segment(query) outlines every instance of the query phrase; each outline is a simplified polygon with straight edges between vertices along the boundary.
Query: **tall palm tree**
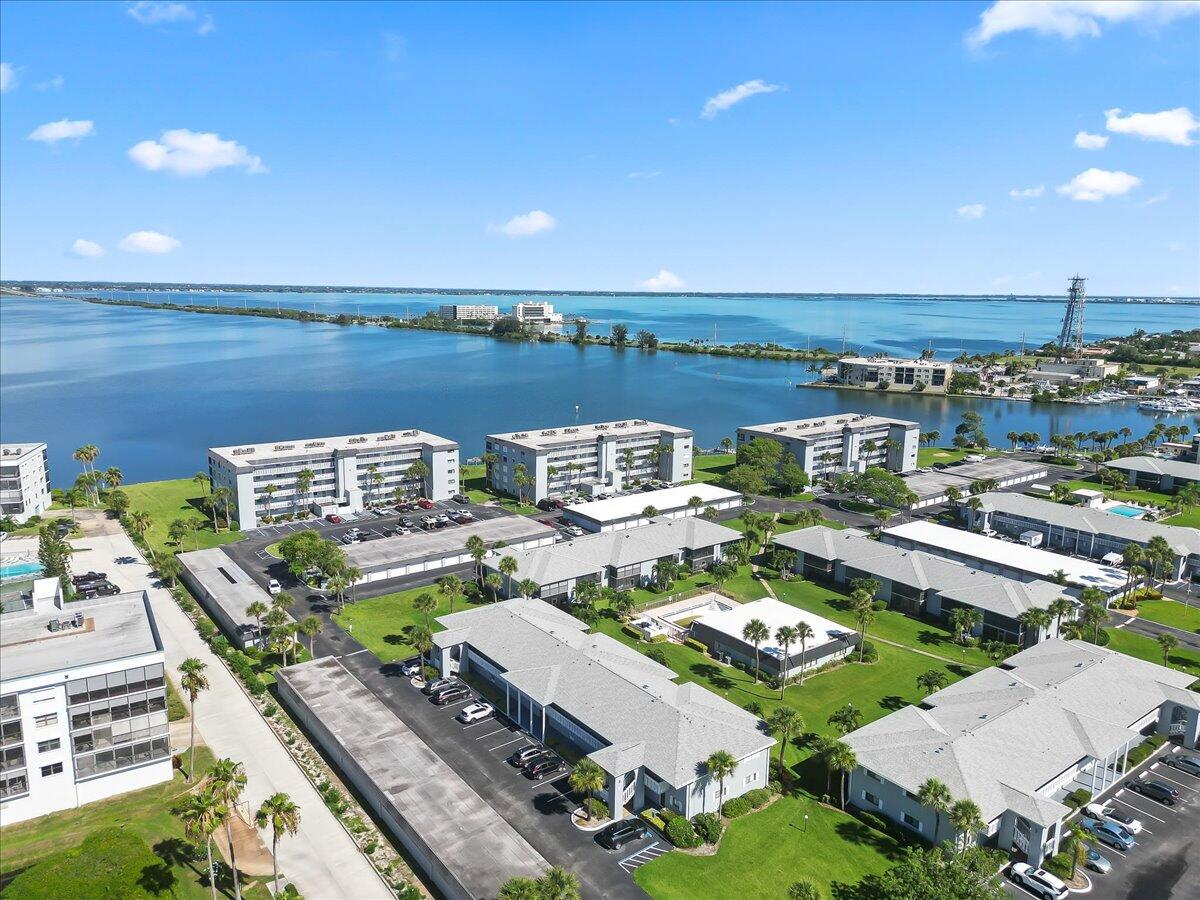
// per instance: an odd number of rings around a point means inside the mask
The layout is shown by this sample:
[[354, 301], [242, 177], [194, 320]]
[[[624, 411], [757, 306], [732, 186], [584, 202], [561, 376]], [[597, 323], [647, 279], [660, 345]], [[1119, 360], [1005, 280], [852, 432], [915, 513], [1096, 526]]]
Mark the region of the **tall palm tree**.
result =
[[336, 574], [325, 582], [325, 589], [335, 595], [339, 604], [339, 613], [344, 612], [345, 600], [345, 593], [349, 586], [348, 578], [341, 574]]
[[1027, 647], [1037, 643], [1039, 635], [1048, 629], [1054, 619], [1047, 608], [1031, 607], [1018, 615], [1018, 622], [1026, 632], [1024, 636]]
[[[149, 514], [144, 511], [135, 511], [130, 513], [128, 519], [130, 528], [145, 542], [145, 536], [152, 525], [152, 520]], [[151, 562], [154, 562], [154, 552], [152, 547], [147, 542], [146, 545], [151, 557]]]
[[477, 534], [473, 534], [466, 541], [465, 547], [475, 563], [475, 575], [476, 581], [482, 580], [482, 561], [487, 554], [487, 546], [483, 539]]
[[542, 900], [543, 895], [541, 886], [537, 879], [519, 876], [515, 876], [506, 880], [499, 889], [498, 900]]
[[626, 448], [621, 451], [621, 459], [625, 472], [625, 488], [628, 488], [631, 481], [631, 473], [635, 458], [634, 450], [631, 448]]
[[425, 665], [425, 655], [433, 649], [433, 637], [430, 629], [421, 625], [417, 625], [412, 628], [409, 633], [409, 643], [417, 650], [421, 657], [423, 666]]
[[870, 591], [862, 590], [855, 590], [850, 597], [852, 608], [860, 635], [859, 662], [863, 662], [867, 629], [875, 618], [874, 599]]
[[761, 670], [759, 652], [760, 644], [770, 638], [770, 631], [767, 625], [761, 620], [757, 618], [751, 618], [744, 627], [742, 635], [743, 639], [752, 644], [755, 650], [755, 664], [754, 683], [757, 684]]
[[1163, 655], [1163, 662], [1165, 667], [1170, 665], [1169, 658], [1172, 651], [1174, 651], [1179, 644], [1179, 640], [1175, 635], [1163, 632], [1159, 634], [1156, 639]]
[[789, 648], [798, 639], [799, 633], [795, 627], [785, 625], [778, 628], [775, 634], [776, 641], [782, 646], [782, 652], [780, 678], [780, 700], [784, 698], [788, 675]]
[[437, 607], [437, 602], [434, 596], [430, 593], [426, 592], [422, 592], [413, 599], [412, 604], [415, 611], [423, 614], [425, 627], [430, 629], [430, 615]]
[[950, 790], [944, 783], [935, 778], [929, 778], [920, 785], [917, 795], [918, 802], [927, 809], [935, 813], [935, 829], [931, 837], [932, 843], [937, 844], [940, 830], [940, 821], [943, 814], [949, 811], [953, 800]]
[[113, 466], [106, 469], [103, 474], [104, 481], [108, 484], [109, 487], [114, 489], [120, 486], [123, 481], [123, 475], [122, 471], [119, 467]]
[[438, 580], [438, 589], [440, 594], [447, 599], [450, 613], [453, 613], [455, 600], [462, 595], [463, 587], [462, 579], [455, 575], [447, 575]]
[[855, 730], [862, 724], [862, 713], [849, 700], [845, 705], [835, 710], [828, 718], [827, 722], [838, 730], [839, 734], [844, 736]]
[[972, 835], [976, 834], [987, 826], [982, 819], [982, 813], [978, 805], [973, 800], [963, 799], [954, 803], [949, 812], [949, 818], [955, 829], [955, 845], [963, 852], [970, 844]]
[[704, 763], [709, 777], [718, 779], [718, 797], [717, 810], [721, 810], [724, 801], [725, 789], [725, 780], [735, 772], [737, 767], [737, 760], [727, 750], [719, 749], [710, 754]]
[[841, 772], [841, 783], [839, 792], [840, 809], [845, 810], [847, 776], [857, 765], [857, 759], [851, 747], [841, 741], [832, 741], [825, 754], [826, 764], [831, 771]]
[[263, 616], [267, 614], [270, 608], [266, 604], [259, 600], [255, 600], [248, 604], [245, 611], [245, 613], [255, 619], [257, 629], [261, 630]]
[[[308, 498], [315, 475], [312, 469], [306, 467], [299, 472], [296, 477], [296, 495], [299, 497]], [[307, 507], [307, 502], [296, 511], [298, 512]]]
[[216, 878], [213, 865], [212, 846], [213, 833], [228, 819], [229, 812], [227, 807], [210, 792], [204, 791], [199, 793], [187, 795], [175, 812], [183, 822], [185, 834], [192, 841], [204, 840], [207, 856], [207, 876], [210, 884], [213, 900], [217, 898]]
[[202, 495], [206, 495], [211, 484], [211, 480], [209, 475], [207, 472], [199, 471], [192, 477], [192, 481], [196, 483], [201, 489]]
[[276, 792], [266, 799], [255, 814], [255, 822], [260, 829], [271, 828], [272, 838], [273, 886], [278, 894], [279, 883], [277, 847], [281, 834], [296, 835], [300, 822], [300, 809], [285, 792]]
[[552, 866], [542, 877], [539, 881], [541, 900], [580, 900], [580, 883], [576, 876], [560, 866]]
[[405, 480], [421, 481], [419, 493], [425, 494], [425, 480], [430, 474], [430, 470], [427, 464], [423, 460], [417, 459], [408, 468], [405, 473]]
[[1049, 605], [1047, 609], [1054, 621], [1056, 633], [1061, 630], [1062, 619], [1071, 613], [1075, 609], [1075, 604], [1069, 599], [1065, 597], [1058, 597]]
[[784, 766], [784, 752], [792, 736], [801, 732], [804, 728], [804, 720], [799, 712], [789, 706], [778, 706], [766, 721], [767, 729], [770, 734], [779, 738], [780, 745], [779, 764], [780, 776], [782, 780], [786, 770]]
[[814, 630], [806, 621], [800, 621], [795, 627], [796, 634], [801, 646], [800, 684], [803, 685], [805, 676], [806, 665], [805, 658], [807, 640], [815, 636]]
[[232, 831], [232, 815], [246, 787], [247, 780], [243, 764], [228, 758], [217, 760], [211, 768], [209, 774], [213, 796], [229, 809], [230, 815], [226, 817], [225, 824], [229, 850], [230, 867], [232, 871], [236, 898], [241, 900], [240, 879], [237, 869]]
[[273, 495], [279, 490], [278, 486], [272, 483], [270, 483], [264, 486], [263, 491], [267, 499], [267, 514], [273, 516]]
[[503, 587], [503, 579], [501, 575], [493, 572], [485, 576], [484, 581], [484, 586], [491, 594], [494, 602], [498, 601], [500, 592]]
[[[591, 816], [586, 800], [595, 793], [604, 789], [607, 783], [607, 774], [597, 763], [585, 757], [575, 763], [569, 777], [569, 782], [572, 789], [583, 796], [585, 801], [583, 805], [586, 819], [590, 820]], [[620, 818], [616, 809], [609, 811], [613, 818]]]
[[210, 687], [205, 671], [207, 665], [199, 659], [194, 657], [188, 657], [179, 665], [180, 679], [180, 688], [188, 697], [191, 706], [189, 748], [189, 763], [188, 782], [194, 779], [195, 752], [194, 748], [195, 726], [195, 707], [198, 696]]
[[497, 567], [502, 574], [506, 577], [507, 583], [507, 592], [511, 596], [513, 589], [513, 577], [518, 570], [519, 565], [515, 557], [508, 555], [504, 555], [500, 560]]
[[310, 614], [300, 621], [298, 627], [300, 632], [307, 636], [309, 640], [309, 646], [310, 656], [315, 657], [314, 644], [315, 636], [323, 630], [323, 622], [319, 616]]
[[517, 583], [517, 589], [522, 597], [526, 599], [533, 599], [540, 589], [540, 585], [535, 581], [531, 579], [523, 579]]

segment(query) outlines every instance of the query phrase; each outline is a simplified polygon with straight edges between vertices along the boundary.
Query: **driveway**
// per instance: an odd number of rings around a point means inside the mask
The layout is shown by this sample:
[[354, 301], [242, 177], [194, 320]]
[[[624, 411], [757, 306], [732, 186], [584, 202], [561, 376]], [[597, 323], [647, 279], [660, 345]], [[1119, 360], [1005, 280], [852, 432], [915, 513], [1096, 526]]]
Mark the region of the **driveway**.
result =
[[1156, 640], [1160, 634], [1171, 634], [1177, 638], [1181, 646], [1189, 648], [1195, 651], [1200, 651], [1200, 634], [1166, 625], [1136, 616], [1128, 615], [1118, 610], [1111, 610], [1109, 618], [1113, 625], [1124, 629]]

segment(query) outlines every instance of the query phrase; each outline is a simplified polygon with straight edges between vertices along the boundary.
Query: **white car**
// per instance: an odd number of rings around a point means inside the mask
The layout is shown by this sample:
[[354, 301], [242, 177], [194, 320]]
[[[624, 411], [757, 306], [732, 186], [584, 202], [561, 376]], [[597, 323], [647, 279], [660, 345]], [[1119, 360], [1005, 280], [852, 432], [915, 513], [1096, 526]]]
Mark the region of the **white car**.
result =
[[494, 714], [494, 709], [490, 704], [483, 702], [479, 702], [468, 705], [461, 710], [456, 717], [460, 722], [466, 725], [481, 721], [488, 718]]
[[1143, 826], [1140, 821], [1113, 807], [1104, 805], [1100, 803], [1090, 803], [1085, 808], [1085, 813], [1090, 816], [1101, 821], [1108, 821], [1120, 826], [1132, 834], [1137, 835], [1142, 831]]
[[1010, 880], [1024, 887], [1031, 893], [1045, 900], [1059, 900], [1067, 896], [1068, 888], [1062, 880], [1050, 873], [1026, 863], [1013, 863], [1010, 869], [1009, 876]]
[[282, 590], [281, 583], [276, 579], [273, 578], [269, 580], [268, 591], [272, 596], [279, 594]]

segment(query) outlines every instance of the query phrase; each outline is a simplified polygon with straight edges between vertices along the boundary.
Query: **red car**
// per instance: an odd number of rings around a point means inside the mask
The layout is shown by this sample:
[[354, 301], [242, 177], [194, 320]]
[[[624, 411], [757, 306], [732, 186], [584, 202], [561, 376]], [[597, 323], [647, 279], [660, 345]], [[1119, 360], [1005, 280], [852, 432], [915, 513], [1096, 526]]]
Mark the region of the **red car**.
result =
[[422, 498], [417, 501], [418, 506], [423, 509], [429, 510], [434, 508], [434, 503], [428, 499]]
[[336, 514], [330, 514], [325, 517], [328, 522], [334, 524], [341, 524], [343, 521], [342, 517]]

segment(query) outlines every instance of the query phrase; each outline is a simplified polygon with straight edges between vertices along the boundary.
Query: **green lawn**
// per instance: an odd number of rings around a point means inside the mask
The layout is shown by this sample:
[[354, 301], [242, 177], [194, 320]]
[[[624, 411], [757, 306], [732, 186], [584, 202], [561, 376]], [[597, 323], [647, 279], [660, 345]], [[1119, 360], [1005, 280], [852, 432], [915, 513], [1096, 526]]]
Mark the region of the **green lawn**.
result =
[[[1128, 655], [1159, 664], [1163, 664], [1163, 653], [1156, 640], [1133, 632], [1126, 628], [1106, 628], [1109, 639], [1108, 648]], [[1181, 646], [1175, 649], [1169, 656], [1169, 663], [1171, 667], [1188, 673], [1196, 678], [1200, 678], [1200, 654]]]
[[463, 489], [472, 502], [483, 505], [498, 501], [500, 506], [510, 512], [521, 515], [533, 516], [542, 513], [534, 504], [528, 502], [521, 504], [514, 498], [494, 493], [487, 488], [486, 483], [485, 467], [481, 465], [468, 465], [462, 467]]
[[1189, 527], [1200, 529], [1200, 506], [1191, 507], [1176, 515], [1162, 520], [1166, 524]]
[[[152, 524], [145, 538], [155, 552], [170, 552], [209, 548], [242, 539], [243, 535], [237, 531], [214, 533], [211, 517], [202, 511], [201, 502], [203, 495], [201, 487], [189, 478], [165, 481], [123, 485], [122, 489], [128, 494], [130, 501], [129, 511], [144, 511], [151, 516]], [[197, 520], [202, 528], [185, 539], [182, 546], [177, 546], [168, 539], [168, 529], [172, 521], [180, 518]]]
[[[385, 662], [392, 662], [413, 656], [417, 652], [407, 641], [408, 630], [415, 625], [424, 623], [424, 616], [413, 609], [413, 599], [423, 593], [431, 593], [438, 601], [437, 609], [430, 614], [430, 628], [435, 632], [442, 630], [435, 619], [450, 612], [449, 602], [438, 592], [436, 585], [429, 585], [347, 604], [344, 611], [334, 615], [334, 621]], [[468, 608], [470, 604], [460, 597], [455, 603], [455, 612]]]
[[918, 467], [926, 467], [938, 463], [948, 464], [958, 462], [971, 454], [981, 454], [991, 456], [998, 455], [999, 451], [990, 449], [986, 450], [976, 449], [962, 449], [950, 447], [924, 447], [919, 449], [917, 463]]
[[[642, 587], [632, 591], [636, 605], [640, 606], [653, 602], [662, 602], [672, 595], [700, 588], [717, 588], [716, 582], [708, 572], [700, 572], [678, 580], [669, 591], [657, 592]], [[740, 566], [736, 576], [725, 583], [723, 587], [724, 591], [744, 601], [756, 599], [766, 596], [766, 591], [758, 581], [752, 577], [750, 566]]]
[[1138, 603], [1139, 617], [1187, 631], [1200, 632], [1200, 598], [1194, 604], [1188, 605], [1172, 600], [1148, 600]]
[[719, 481], [728, 471], [734, 467], [736, 458], [734, 453], [727, 454], [716, 454], [694, 455], [693, 460], [693, 482], [705, 483]]
[[1068, 481], [1065, 485], [1073, 491], [1083, 489], [1103, 491], [1107, 496], [1113, 499], [1167, 507], [1171, 500], [1171, 495], [1152, 491], [1138, 489], [1122, 490], [1114, 490], [1093, 477]]

